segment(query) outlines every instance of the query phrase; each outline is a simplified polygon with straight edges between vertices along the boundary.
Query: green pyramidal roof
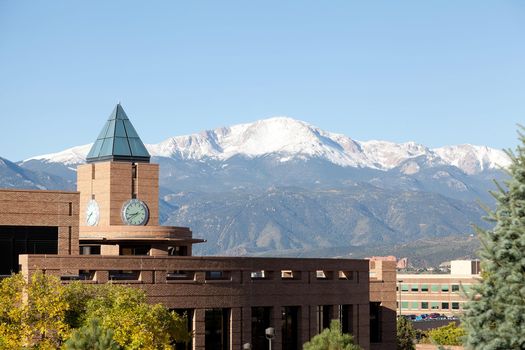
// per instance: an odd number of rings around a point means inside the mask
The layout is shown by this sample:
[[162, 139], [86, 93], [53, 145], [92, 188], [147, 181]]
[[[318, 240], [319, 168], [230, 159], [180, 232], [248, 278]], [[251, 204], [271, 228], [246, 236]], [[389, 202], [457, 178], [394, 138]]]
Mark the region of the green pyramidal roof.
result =
[[112, 112], [87, 156], [85, 160], [89, 163], [103, 161], [118, 161], [141, 162], [149, 162], [150, 156], [147, 150], [124, 111], [119, 102]]

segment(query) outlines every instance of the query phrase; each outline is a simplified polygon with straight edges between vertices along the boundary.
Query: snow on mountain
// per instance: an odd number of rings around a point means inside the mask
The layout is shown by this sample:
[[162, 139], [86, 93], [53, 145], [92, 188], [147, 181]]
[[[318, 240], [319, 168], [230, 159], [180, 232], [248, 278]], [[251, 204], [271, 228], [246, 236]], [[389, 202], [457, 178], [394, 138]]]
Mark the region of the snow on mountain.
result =
[[[205, 131], [198, 134], [172, 137], [157, 144], [146, 145], [150, 155], [188, 160], [201, 160], [210, 159], [225, 160], [238, 155], [251, 158], [269, 155], [276, 156], [282, 162], [297, 159], [322, 158], [343, 167], [358, 167], [388, 170], [398, 166], [408, 160], [423, 156], [432, 164], [447, 164], [456, 166], [469, 174], [474, 174], [484, 170], [508, 165], [509, 161], [504, 152], [483, 146], [461, 145], [430, 149], [423, 145], [412, 142], [400, 143], [373, 140], [364, 142], [356, 141], [344, 135], [324, 131], [305, 122], [286, 117], [274, 117], [268, 119]], [[70, 148], [61, 152], [33, 157], [24, 161], [37, 160], [60, 163], [67, 165], [83, 163], [92, 144]]]
[[73, 165], [85, 162], [85, 159], [87, 154], [91, 148], [93, 144], [85, 144], [87, 145], [78, 146], [70, 148], [60, 152], [42, 155], [32, 157], [23, 161], [26, 162], [32, 160], [39, 160], [48, 162], [61, 163], [65, 165]]
[[448, 163], [461, 169], [468, 174], [474, 174], [489, 169], [497, 169], [501, 167], [506, 167], [510, 165], [510, 159], [503, 151], [494, 149], [484, 146], [478, 146], [467, 144], [462, 145], [440, 147], [434, 150], [438, 155]]

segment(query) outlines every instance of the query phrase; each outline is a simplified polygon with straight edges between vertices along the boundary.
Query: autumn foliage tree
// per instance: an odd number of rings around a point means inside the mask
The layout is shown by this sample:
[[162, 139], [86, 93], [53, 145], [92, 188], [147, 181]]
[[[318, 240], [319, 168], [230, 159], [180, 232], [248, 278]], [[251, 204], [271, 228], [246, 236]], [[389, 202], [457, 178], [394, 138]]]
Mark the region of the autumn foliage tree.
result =
[[171, 344], [175, 341], [188, 341], [191, 336], [186, 329], [186, 319], [158, 304], [154, 305], [146, 303], [146, 294], [141, 290], [126, 286], [109, 284], [101, 285], [90, 285], [77, 282], [62, 286], [58, 278], [37, 273], [27, 282], [20, 274], [4, 279], [0, 283], [0, 349], [34, 349], [45, 350], [58, 349], [64, 346], [69, 349], [101, 349], [172, 349]]
[[26, 282], [22, 275], [15, 275], [0, 282], [0, 326], [0, 344], [4, 344], [6, 349], [36, 348], [44, 350], [59, 348], [62, 341], [69, 333], [70, 327], [65, 321], [65, 314], [68, 307], [63, 287], [58, 279], [48, 277], [42, 274], [34, 274], [30, 281]]

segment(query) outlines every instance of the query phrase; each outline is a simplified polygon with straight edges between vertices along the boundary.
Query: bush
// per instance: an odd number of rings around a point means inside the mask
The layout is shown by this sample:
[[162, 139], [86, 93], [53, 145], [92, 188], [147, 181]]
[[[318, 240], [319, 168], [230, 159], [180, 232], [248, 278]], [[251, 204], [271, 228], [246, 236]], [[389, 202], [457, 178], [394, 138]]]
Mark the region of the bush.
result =
[[431, 343], [439, 345], [462, 345], [463, 339], [466, 334], [465, 330], [461, 327], [456, 326], [455, 322], [448, 323], [448, 325], [433, 329], [428, 331], [427, 334], [430, 339]]
[[319, 334], [315, 336], [308, 342], [303, 345], [303, 350], [358, 350], [363, 349], [354, 343], [353, 338], [350, 334], [342, 334], [341, 329], [340, 322], [336, 320], [332, 320], [330, 327], [324, 330]]

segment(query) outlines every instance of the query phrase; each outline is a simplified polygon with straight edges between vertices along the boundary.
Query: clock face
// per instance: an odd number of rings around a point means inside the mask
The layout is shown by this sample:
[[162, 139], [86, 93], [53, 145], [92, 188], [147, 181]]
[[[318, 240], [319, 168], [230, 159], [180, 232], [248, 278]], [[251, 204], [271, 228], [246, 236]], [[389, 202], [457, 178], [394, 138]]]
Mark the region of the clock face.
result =
[[99, 221], [100, 213], [98, 203], [93, 199], [88, 202], [88, 204], [86, 210], [86, 224], [90, 226], [94, 226], [98, 225]]
[[147, 207], [145, 203], [137, 199], [131, 199], [125, 203], [122, 209], [122, 219], [125, 224], [132, 225], [144, 225], [147, 223], [149, 216], [149, 212]]

